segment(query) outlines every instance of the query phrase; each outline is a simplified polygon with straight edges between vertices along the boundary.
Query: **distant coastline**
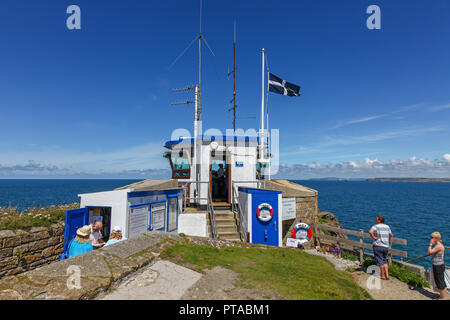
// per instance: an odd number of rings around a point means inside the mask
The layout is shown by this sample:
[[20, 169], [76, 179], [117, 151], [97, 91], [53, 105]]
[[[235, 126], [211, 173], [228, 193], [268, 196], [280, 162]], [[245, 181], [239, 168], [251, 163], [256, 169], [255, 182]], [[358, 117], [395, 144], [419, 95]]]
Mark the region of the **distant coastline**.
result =
[[450, 182], [450, 178], [405, 178], [395, 177], [373, 178], [343, 178], [331, 177], [327, 177], [325, 178], [316, 178], [308, 179], [308, 181], [373, 181], [396, 182]]
[[381, 181], [400, 182], [450, 182], [450, 178], [369, 178], [371, 179], [366, 179], [366, 181]]

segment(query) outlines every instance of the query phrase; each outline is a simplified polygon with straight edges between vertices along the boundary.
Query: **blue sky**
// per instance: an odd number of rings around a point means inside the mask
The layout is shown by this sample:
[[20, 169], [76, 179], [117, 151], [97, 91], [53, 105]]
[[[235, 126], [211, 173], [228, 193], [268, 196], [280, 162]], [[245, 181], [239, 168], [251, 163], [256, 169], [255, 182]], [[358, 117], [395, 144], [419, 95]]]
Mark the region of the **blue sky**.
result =
[[[266, 49], [271, 72], [302, 87], [302, 97], [293, 98], [270, 94], [271, 127], [280, 129], [280, 177], [303, 178], [332, 176], [345, 177], [402, 176], [450, 176], [450, 4], [447, 0], [347, 1], [285, 1], [281, 6], [272, 1], [203, 1], [203, 32], [216, 57], [204, 49], [203, 54], [203, 128], [231, 129], [232, 119], [227, 110], [232, 96], [232, 82], [226, 74], [232, 63], [233, 19], [237, 20], [238, 35], [237, 54], [237, 94], [238, 116], [255, 116], [256, 119], [238, 120], [238, 128], [258, 128], [261, 82], [261, 47]], [[199, 1], [83, 0], [3, 0], [0, 4], [0, 178], [50, 177], [61, 178], [77, 177], [134, 178], [163, 177], [167, 175], [168, 164], [162, 156], [163, 144], [177, 127], [192, 130], [193, 109], [189, 106], [170, 107], [171, 102], [186, 99], [187, 95], [170, 93], [171, 89], [195, 84], [197, 77], [197, 51], [194, 45], [169, 71], [170, 64], [198, 33]], [[66, 8], [73, 3], [81, 7], [82, 30], [68, 30]], [[368, 30], [366, 8], [373, 3], [381, 8], [381, 30]]]

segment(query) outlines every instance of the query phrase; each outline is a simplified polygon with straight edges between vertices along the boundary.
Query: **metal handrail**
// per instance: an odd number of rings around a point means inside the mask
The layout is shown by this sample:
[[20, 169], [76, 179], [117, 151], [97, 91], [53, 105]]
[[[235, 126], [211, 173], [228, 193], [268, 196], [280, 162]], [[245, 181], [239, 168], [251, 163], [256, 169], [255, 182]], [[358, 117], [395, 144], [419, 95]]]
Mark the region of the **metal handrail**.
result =
[[[247, 242], [247, 238], [243, 229], [243, 225], [242, 223], [243, 219], [242, 212], [239, 201], [236, 201], [234, 204], [232, 201], [232, 208], [233, 212], [237, 212], [239, 219], [239, 232], [241, 241]], [[232, 183], [232, 189], [233, 193], [232, 194], [233, 198], [235, 197], [236, 187], [235, 189]], [[236, 209], [237, 207], [237, 211]]]
[[[207, 198], [201, 198], [198, 191], [194, 195], [194, 202], [198, 204], [198, 200], [207, 200], [207, 211], [209, 216], [211, 231], [211, 235], [213, 239], [218, 237], [214, 207], [212, 201], [212, 196], [210, 190], [210, 181], [183, 181], [182, 184], [183, 184], [184, 200], [184, 210], [186, 210], [187, 202], [187, 197], [191, 195], [187, 195], [187, 188], [189, 184], [207, 184]], [[243, 229], [242, 220], [243, 222], [242, 210], [238, 201], [236, 201], [236, 195], [237, 189], [235, 188], [235, 184], [250, 183], [257, 183], [257, 188], [261, 188], [264, 183], [264, 189], [266, 185], [266, 180], [255, 180], [253, 181], [231, 181], [232, 196], [231, 207], [233, 212], [238, 214], [239, 220], [239, 232], [241, 240], [247, 242], [247, 240]]]
[[211, 232], [212, 238], [217, 238], [217, 230], [215, 217], [214, 208], [212, 202], [212, 198], [211, 194], [209, 190], [209, 183], [208, 185], [208, 202], [207, 209], [209, 216], [210, 220]]

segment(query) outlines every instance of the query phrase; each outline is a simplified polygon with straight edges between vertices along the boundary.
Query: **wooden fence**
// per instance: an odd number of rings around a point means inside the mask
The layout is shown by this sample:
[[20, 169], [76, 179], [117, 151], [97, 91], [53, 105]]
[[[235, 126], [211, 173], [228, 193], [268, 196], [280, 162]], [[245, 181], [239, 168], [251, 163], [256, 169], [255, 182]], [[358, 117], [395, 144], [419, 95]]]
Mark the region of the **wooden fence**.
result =
[[[365, 243], [363, 238], [371, 238], [370, 235], [362, 230], [358, 231], [345, 229], [325, 224], [317, 223], [315, 225], [315, 236], [320, 246], [321, 240], [328, 241], [339, 246], [343, 244], [351, 245], [353, 247], [359, 247], [360, 261], [362, 264], [364, 257], [364, 249], [368, 249], [372, 250], [373, 248], [372, 244]], [[405, 251], [393, 249], [391, 247], [393, 243], [401, 245], [407, 245], [407, 240], [398, 238], [392, 238], [391, 241], [389, 251], [389, 263], [393, 262], [392, 261], [392, 255], [398, 256], [402, 258], [402, 259], [407, 257], [407, 252]], [[342, 234], [354, 236], [359, 237], [359, 242], [344, 238], [338, 237]], [[324, 234], [319, 231], [324, 231], [324, 230], [333, 232], [339, 236], [334, 236]]]

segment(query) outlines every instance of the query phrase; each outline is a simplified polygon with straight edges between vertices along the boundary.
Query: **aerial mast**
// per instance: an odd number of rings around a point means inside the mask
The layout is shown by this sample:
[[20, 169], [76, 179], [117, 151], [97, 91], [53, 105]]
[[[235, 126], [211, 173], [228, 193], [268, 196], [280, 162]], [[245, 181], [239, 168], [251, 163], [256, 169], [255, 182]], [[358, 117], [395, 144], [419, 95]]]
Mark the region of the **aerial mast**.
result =
[[236, 68], [236, 19], [234, 22], [234, 32], [233, 51], [233, 99], [233, 132], [235, 135], [236, 125], [236, 84], [235, 80]]

